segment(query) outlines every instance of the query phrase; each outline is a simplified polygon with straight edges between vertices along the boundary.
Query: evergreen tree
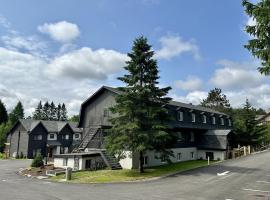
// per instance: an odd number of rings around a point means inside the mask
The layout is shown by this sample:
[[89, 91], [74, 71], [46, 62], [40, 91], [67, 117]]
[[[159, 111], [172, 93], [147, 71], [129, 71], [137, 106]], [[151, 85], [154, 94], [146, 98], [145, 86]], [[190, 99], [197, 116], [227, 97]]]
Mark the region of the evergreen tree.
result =
[[9, 118], [12, 124], [15, 124], [15, 121], [16, 123], [19, 119], [23, 119], [24, 117], [24, 109], [22, 103], [19, 101], [11, 113], [10, 112]]
[[49, 116], [49, 120], [57, 120], [57, 112], [54, 102], [52, 101], [50, 105], [50, 111], [48, 112], [50, 112]]
[[67, 121], [67, 112], [64, 102], [61, 107], [61, 114], [60, 121]]
[[7, 140], [7, 135], [10, 130], [12, 126], [11, 122], [9, 120], [8, 122], [0, 124], [0, 152], [3, 152], [5, 146], [6, 138]]
[[140, 172], [143, 172], [143, 156], [146, 151], [152, 150], [160, 153], [160, 158], [162, 157], [168, 160], [171, 153], [168, 149], [168, 145], [171, 141], [172, 137], [168, 132], [168, 128], [165, 122], [170, 119], [165, 107], [171, 99], [166, 96], [171, 87], [161, 88], [157, 87], [159, 78], [158, 74], [157, 61], [153, 59], [154, 52], [151, 50], [151, 46], [147, 43], [147, 39], [143, 37], [135, 39], [131, 53], [127, 54], [130, 60], [126, 62], [127, 66], [124, 67], [127, 72], [123, 77], [117, 78], [124, 82], [126, 86], [118, 89], [122, 91], [122, 93], [116, 97], [116, 105], [110, 110], [117, 116], [111, 119], [112, 124], [112, 128], [106, 139], [106, 145], [110, 153], [117, 155], [126, 156], [122, 153], [128, 150], [139, 154], [139, 166]]
[[0, 124], [5, 123], [8, 121], [8, 116], [7, 111], [5, 106], [0, 99]]
[[69, 121], [72, 122], [79, 122], [79, 115], [73, 115], [70, 119], [69, 117]]
[[44, 118], [43, 113], [43, 109], [42, 102], [40, 101], [36, 109], [35, 108], [35, 112], [33, 114], [33, 119], [38, 120], [42, 120]]
[[57, 107], [56, 116], [57, 120], [60, 121], [61, 117], [61, 104], [59, 103]]
[[244, 47], [248, 49], [252, 54], [252, 55], [261, 60], [261, 64], [262, 66], [258, 68], [259, 72], [265, 75], [269, 75], [270, 71], [270, 53], [269, 55], [270, 49], [269, 35], [270, 15], [270, 0], [262, 0], [257, 3], [252, 3], [246, 0], [243, 0], [242, 4], [244, 5], [245, 11], [256, 23], [253, 25], [247, 25], [246, 28], [246, 32], [252, 36], [252, 37]]
[[258, 125], [255, 119], [256, 115], [256, 109], [252, 107], [248, 100], [249, 99], [247, 99], [242, 109], [236, 109], [233, 116], [234, 122], [234, 130], [236, 134], [236, 143], [242, 145], [253, 145], [260, 144], [265, 141], [265, 140], [267, 136], [267, 127], [264, 125]]
[[218, 88], [213, 88], [215, 89], [210, 90], [206, 99], [203, 99], [202, 103], [201, 101], [201, 106], [207, 107], [221, 112], [230, 113], [231, 109], [231, 107], [229, 101], [226, 96], [226, 95], [222, 93], [222, 90]]
[[47, 100], [44, 105], [42, 110], [43, 120], [49, 120], [50, 116], [50, 105]]

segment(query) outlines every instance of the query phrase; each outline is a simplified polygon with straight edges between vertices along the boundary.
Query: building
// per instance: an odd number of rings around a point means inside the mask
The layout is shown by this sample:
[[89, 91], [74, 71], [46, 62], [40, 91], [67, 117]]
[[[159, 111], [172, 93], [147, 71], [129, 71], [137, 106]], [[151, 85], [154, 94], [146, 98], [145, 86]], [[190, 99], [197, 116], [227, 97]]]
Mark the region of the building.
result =
[[20, 119], [12, 128], [9, 133], [7, 137], [7, 141], [9, 145], [9, 156], [14, 157], [19, 156], [23, 156], [29, 158], [33, 158], [39, 153], [44, 157], [52, 158], [56, 154], [66, 153], [70, 153], [75, 146], [80, 142], [82, 132], [80, 128], [77, 128], [77, 124], [68, 122], [56, 121], [30, 120], [32, 119]]
[[270, 112], [267, 113], [263, 115], [256, 115], [255, 121], [256, 120], [257, 121], [259, 125], [266, 125], [270, 124]]
[[[169, 123], [169, 127], [178, 134], [178, 139], [175, 144], [171, 149], [175, 156], [170, 158], [174, 162], [179, 162], [188, 160], [205, 159], [210, 158], [216, 160], [223, 160], [227, 158], [227, 151], [230, 147], [230, 139], [232, 124], [230, 116], [204, 107], [173, 101], [171, 101], [166, 107], [173, 120]], [[82, 103], [80, 113], [79, 128], [83, 129], [83, 139], [76, 149], [70, 154], [55, 155], [55, 166], [60, 167], [68, 166], [75, 169], [98, 168], [102, 168], [100, 163], [103, 159], [104, 165], [113, 169], [124, 168], [130, 169], [133, 168], [138, 168], [139, 162], [139, 155], [133, 152], [126, 150], [127, 157], [118, 162], [114, 156], [108, 155], [104, 146], [104, 137], [111, 126], [109, 118], [114, 116], [109, 110], [115, 103], [115, 97], [121, 92], [114, 88], [104, 86]], [[155, 158], [158, 156], [153, 152], [149, 151], [144, 154], [144, 165], [147, 167], [165, 164], [164, 160]]]

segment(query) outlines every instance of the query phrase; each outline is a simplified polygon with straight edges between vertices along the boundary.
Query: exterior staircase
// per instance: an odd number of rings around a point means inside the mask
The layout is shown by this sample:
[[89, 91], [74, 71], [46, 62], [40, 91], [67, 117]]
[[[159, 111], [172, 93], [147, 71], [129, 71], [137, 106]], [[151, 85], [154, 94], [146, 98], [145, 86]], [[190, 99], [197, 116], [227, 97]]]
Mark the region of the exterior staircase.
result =
[[89, 143], [95, 135], [98, 132], [99, 128], [89, 128], [88, 132], [86, 134], [79, 145], [78, 144], [77, 148], [74, 148], [72, 152], [73, 153], [83, 152], [86, 148]]
[[106, 150], [102, 149], [101, 151], [101, 155], [103, 159], [106, 164], [110, 169], [115, 170], [122, 169], [121, 165], [120, 164], [116, 158], [115, 157], [115, 156], [108, 154], [108, 152]]

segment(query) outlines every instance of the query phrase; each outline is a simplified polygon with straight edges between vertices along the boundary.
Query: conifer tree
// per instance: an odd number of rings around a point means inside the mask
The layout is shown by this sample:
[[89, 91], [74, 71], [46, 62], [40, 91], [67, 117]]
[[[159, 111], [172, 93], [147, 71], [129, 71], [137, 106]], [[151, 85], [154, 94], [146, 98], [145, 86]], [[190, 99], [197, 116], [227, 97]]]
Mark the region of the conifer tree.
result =
[[49, 120], [57, 120], [57, 112], [54, 102], [52, 101], [50, 105], [50, 111], [48, 112], [50, 112], [49, 116]]
[[43, 106], [41, 100], [37, 106], [37, 108], [36, 108], [34, 113], [33, 114], [33, 119], [38, 120], [42, 120], [44, 118], [43, 113]]
[[269, 55], [270, 49], [269, 35], [270, 15], [270, 0], [262, 0], [256, 3], [251, 3], [250, 1], [244, 0], [243, 0], [242, 4], [244, 5], [245, 11], [249, 16], [251, 18], [255, 21], [254, 25], [247, 25], [246, 28], [246, 32], [252, 36], [252, 37], [244, 47], [248, 49], [252, 54], [252, 55], [261, 60], [261, 65], [263, 66], [257, 67], [261, 74], [268, 75], [270, 74], [270, 53]]
[[50, 104], [48, 102], [47, 100], [43, 106], [42, 112], [43, 114], [42, 113], [43, 117], [43, 120], [49, 120], [50, 116]]
[[19, 101], [11, 113], [10, 112], [9, 118], [12, 124], [13, 124], [19, 120], [19, 119], [23, 119], [24, 117], [24, 109], [22, 103]]
[[106, 139], [106, 146], [111, 154], [125, 156], [123, 152], [128, 151], [139, 155], [139, 166], [140, 172], [143, 172], [143, 159], [144, 153], [150, 150], [158, 152], [160, 156], [168, 160], [171, 153], [168, 149], [168, 145], [171, 141], [172, 137], [168, 132], [168, 128], [165, 123], [169, 118], [165, 107], [171, 99], [166, 96], [171, 87], [159, 88], [158, 85], [158, 72], [157, 61], [153, 59], [154, 52], [152, 50], [145, 37], [138, 37], [134, 42], [131, 53], [127, 56], [131, 59], [125, 63], [128, 64], [124, 67], [127, 73], [122, 77], [117, 78], [125, 83], [125, 87], [118, 88], [123, 92], [116, 97], [116, 105], [110, 110], [117, 116], [111, 119], [112, 124], [112, 128]]
[[67, 112], [64, 102], [61, 107], [61, 114], [60, 121], [67, 121]]
[[8, 121], [8, 114], [5, 106], [3, 102], [0, 100], [0, 124], [5, 123]]
[[59, 103], [57, 107], [56, 116], [57, 120], [60, 121], [61, 119], [61, 104]]

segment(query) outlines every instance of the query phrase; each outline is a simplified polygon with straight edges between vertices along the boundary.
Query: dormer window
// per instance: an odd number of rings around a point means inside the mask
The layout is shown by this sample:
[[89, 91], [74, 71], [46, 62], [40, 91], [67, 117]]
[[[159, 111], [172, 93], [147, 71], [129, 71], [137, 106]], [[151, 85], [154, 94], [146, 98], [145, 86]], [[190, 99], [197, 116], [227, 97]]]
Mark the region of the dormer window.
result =
[[207, 119], [206, 115], [202, 115], [203, 123], [207, 123]]
[[216, 122], [216, 117], [214, 116], [212, 116], [212, 124], [214, 124], [215, 126]]
[[192, 123], [196, 122], [196, 117], [195, 113], [191, 113], [192, 122], [194, 122]]
[[183, 111], [178, 111], [177, 116], [178, 121], [183, 121], [184, 117], [183, 115]]
[[224, 125], [224, 118], [222, 117], [221, 116], [220, 121], [221, 125]]

